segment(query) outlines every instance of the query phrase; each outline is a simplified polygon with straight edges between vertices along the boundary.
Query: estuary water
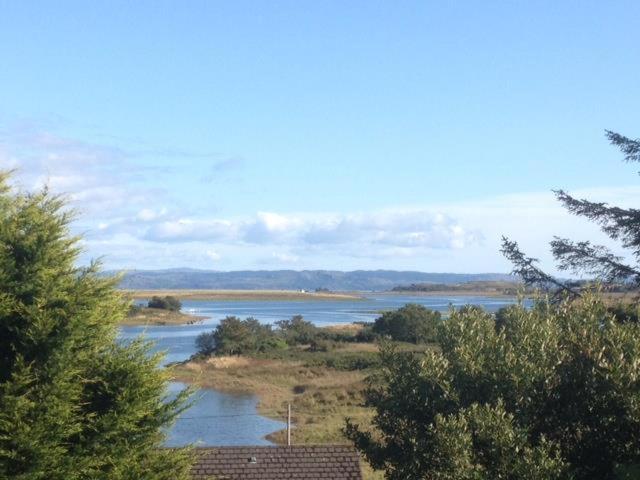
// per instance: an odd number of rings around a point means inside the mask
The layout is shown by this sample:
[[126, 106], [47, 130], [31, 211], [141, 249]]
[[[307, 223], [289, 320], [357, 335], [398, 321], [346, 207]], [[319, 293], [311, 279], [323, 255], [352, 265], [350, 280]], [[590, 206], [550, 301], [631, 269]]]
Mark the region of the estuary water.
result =
[[[164, 364], [186, 360], [195, 353], [195, 339], [200, 333], [210, 331], [226, 316], [253, 317], [264, 323], [271, 323], [297, 315], [301, 315], [318, 326], [353, 323], [358, 321], [373, 322], [382, 311], [396, 309], [408, 303], [416, 303], [445, 313], [451, 305], [457, 307], [468, 304], [480, 305], [489, 311], [494, 311], [506, 305], [514, 303], [516, 299], [473, 296], [455, 296], [450, 297], [388, 294], [370, 294], [359, 300], [321, 301], [314, 300], [278, 301], [219, 301], [189, 300], [183, 301], [183, 312], [206, 317], [204, 321], [195, 325], [169, 326], [121, 327], [121, 338], [126, 341], [142, 335], [155, 343], [154, 349], [165, 353]], [[257, 398], [251, 395], [232, 395], [210, 390], [199, 390], [192, 407], [182, 414], [169, 434], [167, 445], [176, 446], [193, 443], [203, 445], [253, 445], [270, 444], [263, 437], [269, 433], [284, 428], [284, 424], [256, 414]], [[170, 387], [174, 393], [185, 386], [175, 382]]]

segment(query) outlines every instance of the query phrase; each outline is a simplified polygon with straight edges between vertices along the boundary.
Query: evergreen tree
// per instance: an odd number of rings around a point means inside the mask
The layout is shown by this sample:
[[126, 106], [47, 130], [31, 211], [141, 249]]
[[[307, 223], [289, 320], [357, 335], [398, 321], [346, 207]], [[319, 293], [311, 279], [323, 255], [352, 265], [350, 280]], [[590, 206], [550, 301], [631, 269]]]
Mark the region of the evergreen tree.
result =
[[164, 430], [184, 408], [188, 393], [184, 392], [171, 401], [165, 401], [168, 371], [158, 368], [160, 357], [150, 354], [149, 345], [140, 340], [124, 346], [116, 340], [118, 322], [127, 315], [128, 303], [115, 288], [117, 279], [98, 276], [99, 265], [95, 263], [86, 268], [78, 268], [79, 238], [70, 236], [69, 225], [73, 217], [63, 199], [44, 190], [33, 194], [14, 192], [8, 185], [9, 174], [0, 175], [0, 478], [37, 480], [110, 479], [187, 479], [192, 455], [188, 450], [163, 449]]
[[[591, 275], [606, 284], [621, 281], [640, 286], [640, 210], [632, 208], [626, 209], [584, 199], [577, 199], [562, 190], [555, 190], [555, 195], [564, 207], [573, 214], [584, 217], [598, 224], [607, 235], [614, 240], [620, 241], [622, 246], [630, 251], [634, 264], [626, 263], [623, 258], [613, 253], [605, 246], [595, 245], [589, 241], [573, 241], [567, 238], [555, 237], [551, 244], [551, 250], [560, 270], [574, 273]], [[561, 281], [546, 273], [537, 266], [537, 259], [526, 256], [519, 248], [517, 243], [503, 237], [502, 252], [514, 265], [513, 273], [519, 275], [526, 284], [555, 289], [556, 294], [565, 294], [571, 297], [580, 296], [579, 291], [572, 285]], [[612, 145], [617, 146], [623, 154], [625, 162], [640, 162], [640, 139], [632, 139], [607, 130], [606, 135]]]

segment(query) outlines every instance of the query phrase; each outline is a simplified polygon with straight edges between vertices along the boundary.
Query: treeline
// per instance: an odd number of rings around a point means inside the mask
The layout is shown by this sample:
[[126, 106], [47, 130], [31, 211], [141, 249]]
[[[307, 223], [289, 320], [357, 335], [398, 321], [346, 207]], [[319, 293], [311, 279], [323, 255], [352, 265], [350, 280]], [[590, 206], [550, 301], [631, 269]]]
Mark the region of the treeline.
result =
[[287, 320], [278, 321], [273, 325], [260, 323], [257, 319], [249, 317], [244, 320], [234, 316], [225, 317], [214, 330], [200, 334], [196, 340], [197, 351], [199, 355], [252, 355], [304, 346], [309, 352], [327, 352], [340, 343], [368, 343], [384, 338], [400, 342], [422, 344], [435, 341], [438, 326], [441, 321], [440, 313], [416, 304], [409, 304], [395, 311], [386, 312], [372, 323], [360, 325], [361, 329], [353, 330], [319, 328], [299, 315]]
[[522, 284], [514, 282], [502, 282], [482, 281], [480, 282], [471, 282], [456, 284], [432, 283], [414, 283], [407, 285], [402, 285], [392, 288], [391, 291], [400, 293], [407, 292], [423, 293], [434, 292], [456, 292], [479, 291], [490, 293], [497, 293], [505, 295], [516, 295], [521, 292], [527, 293], [533, 291], [530, 289], [526, 289]]

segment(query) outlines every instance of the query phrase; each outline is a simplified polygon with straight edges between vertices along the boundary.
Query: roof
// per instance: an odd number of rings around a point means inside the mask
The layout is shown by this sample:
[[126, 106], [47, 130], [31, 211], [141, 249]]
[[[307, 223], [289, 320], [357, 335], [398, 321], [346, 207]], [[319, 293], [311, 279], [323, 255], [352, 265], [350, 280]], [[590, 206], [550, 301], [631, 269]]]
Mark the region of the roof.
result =
[[212, 476], [219, 480], [278, 480], [282, 479], [319, 480], [362, 480], [358, 454], [353, 447], [333, 445], [308, 446], [261, 446], [196, 448], [197, 460], [192, 469], [192, 479], [203, 480]]

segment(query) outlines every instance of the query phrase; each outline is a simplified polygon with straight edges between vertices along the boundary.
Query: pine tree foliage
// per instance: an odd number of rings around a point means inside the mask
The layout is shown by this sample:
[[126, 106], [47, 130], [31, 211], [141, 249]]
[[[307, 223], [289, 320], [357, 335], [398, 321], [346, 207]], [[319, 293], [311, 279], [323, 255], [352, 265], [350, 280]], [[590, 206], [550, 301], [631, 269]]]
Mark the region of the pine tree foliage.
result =
[[[606, 285], [615, 282], [628, 282], [640, 287], [640, 210], [633, 208], [624, 208], [611, 206], [606, 203], [574, 198], [563, 190], [554, 190], [557, 200], [571, 213], [587, 219], [599, 225], [604, 233], [612, 239], [620, 242], [621, 246], [628, 250], [634, 262], [630, 264], [622, 257], [613, 253], [605, 246], [593, 244], [589, 241], [573, 241], [567, 238], [555, 237], [551, 244], [551, 250], [560, 270], [580, 274], [586, 274], [598, 279]], [[567, 294], [573, 297], [579, 296], [579, 292], [567, 284], [556, 279], [542, 271], [537, 265], [537, 259], [526, 256], [519, 248], [517, 243], [503, 237], [502, 252], [514, 265], [513, 273], [521, 276], [524, 282], [546, 288], [550, 287], [560, 294]], [[640, 162], [640, 139], [631, 139], [614, 132], [607, 131], [606, 135], [611, 144], [619, 148], [627, 162]]]
[[114, 289], [118, 278], [102, 278], [97, 263], [78, 269], [79, 238], [70, 235], [69, 226], [74, 214], [66, 207], [64, 199], [45, 190], [35, 193], [15, 193], [8, 184], [10, 174], [4, 173], [0, 179], [0, 372], [0, 477], [25, 480], [122, 479], [187, 479], [191, 459], [189, 451], [163, 449], [164, 430], [185, 406], [188, 393], [183, 393], [173, 400], [165, 401], [168, 371], [158, 368], [160, 357], [150, 354], [149, 345], [140, 340], [124, 346], [116, 341], [118, 322], [127, 314], [128, 302]]

